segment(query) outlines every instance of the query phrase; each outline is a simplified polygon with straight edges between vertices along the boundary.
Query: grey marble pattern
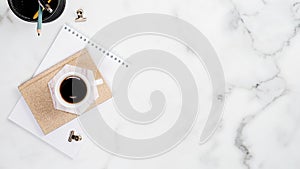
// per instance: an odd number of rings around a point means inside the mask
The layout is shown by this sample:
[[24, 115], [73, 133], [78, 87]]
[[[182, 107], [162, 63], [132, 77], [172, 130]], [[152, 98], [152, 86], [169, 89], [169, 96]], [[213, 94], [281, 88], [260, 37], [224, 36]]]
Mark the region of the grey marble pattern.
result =
[[[298, 169], [300, 165], [299, 157], [300, 143], [300, 80], [299, 76], [300, 70], [300, 38], [299, 34], [300, 26], [300, 1], [294, 0], [179, 0], [169, 0], [165, 1], [155, 0], [119, 0], [115, 1], [68, 1], [67, 8], [60, 19], [52, 23], [43, 25], [43, 35], [37, 39], [35, 31], [35, 24], [29, 24], [19, 20], [6, 8], [0, 14], [0, 28], [1, 70], [2, 84], [0, 90], [2, 97], [0, 104], [2, 109], [0, 115], [0, 146], [3, 153], [0, 153], [0, 168], [75, 168], [123, 169], [127, 168], [190, 169], [225, 169], [229, 168], [240, 169]], [[122, 17], [145, 12], [163, 13], [175, 16], [185, 20], [198, 28], [210, 41], [218, 54], [224, 69], [226, 80], [226, 105], [222, 121], [214, 136], [204, 145], [197, 144], [200, 134], [200, 130], [194, 129], [184, 142], [167, 154], [156, 158], [145, 160], [131, 160], [119, 158], [108, 154], [91, 143], [86, 145], [76, 160], [71, 160], [8, 121], [7, 117], [20, 95], [17, 91], [17, 86], [33, 74], [63, 23], [70, 22], [90, 37], [100, 28]], [[88, 21], [84, 24], [73, 23], [78, 8], [83, 8]]]

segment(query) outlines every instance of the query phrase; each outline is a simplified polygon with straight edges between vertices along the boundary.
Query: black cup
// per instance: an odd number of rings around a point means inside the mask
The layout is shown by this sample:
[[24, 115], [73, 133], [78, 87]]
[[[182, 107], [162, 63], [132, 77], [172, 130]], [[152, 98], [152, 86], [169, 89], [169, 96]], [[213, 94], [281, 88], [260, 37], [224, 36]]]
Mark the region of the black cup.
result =
[[[35, 22], [37, 21], [37, 17], [36, 19], [33, 19], [33, 17], [38, 10], [39, 6], [38, 0], [8, 0], [8, 3], [11, 9], [16, 16], [25, 21], [30, 22]], [[43, 15], [43, 23], [45, 23], [53, 21], [59, 17], [63, 12], [65, 8], [66, 0], [51, 0], [51, 2], [49, 3], [53, 11], [54, 12], [50, 13], [44, 10]], [[49, 0], [43, 0], [46, 2]]]
[[80, 102], [86, 97], [87, 93], [87, 87], [85, 82], [80, 77], [76, 76], [69, 76], [66, 78], [61, 82], [59, 92], [60, 90], [60, 94], [65, 101], [71, 104], [75, 104]]

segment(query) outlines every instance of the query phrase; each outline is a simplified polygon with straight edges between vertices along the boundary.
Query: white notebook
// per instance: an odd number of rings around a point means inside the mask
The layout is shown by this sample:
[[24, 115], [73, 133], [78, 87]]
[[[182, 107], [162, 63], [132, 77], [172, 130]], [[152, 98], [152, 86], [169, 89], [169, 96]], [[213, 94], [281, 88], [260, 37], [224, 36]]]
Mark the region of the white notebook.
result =
[[[77, 119], [72, 120], [54, 131], [46, 135], [44, 135], [24, 99], [21, 97], [12, 111], [9, 117], [9, 119], [18, 125], [27, 130], [47, 143], [68, 156], [74, 158], [79, 152], [81, 148], [88, 138], [85, 134], [81, 128], [79, 123]], [[88, 38], [69, 26], [68, 25], [64, 25], [57, 36], [57, 37], [51, 46], [42, 62], [38, 68], [34, 75], [38, 74], [64, 59], [75, 53], [81, 49], [88, 47], [89, 52], [92, 52], [92, 57], [98, 57], [96, 47], [93, 51], [94, 43], [92, 47], [90, 42], [88, 45]], [[111, 89], [113, 76], [118, 67], [123, 65], [111, 58], [106, 56], [99, 53], [99, 57], [103, 57], [101, 63], [98, 67], [102, 75]], [[71, 130], [76, 131], [76, 134], [80, 134], [84, 139], [78, 142], [68, 142], [68, 138]], [[117, 58], [119, 59], [123, 62], [122, 58]]]

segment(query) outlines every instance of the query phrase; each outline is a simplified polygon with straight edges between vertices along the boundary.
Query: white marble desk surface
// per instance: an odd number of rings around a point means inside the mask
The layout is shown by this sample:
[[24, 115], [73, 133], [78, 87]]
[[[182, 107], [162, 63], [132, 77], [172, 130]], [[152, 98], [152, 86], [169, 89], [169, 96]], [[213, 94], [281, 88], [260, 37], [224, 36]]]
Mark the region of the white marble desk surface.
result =
[[[244, 169], [300, 169], [300, 75], [300, 37], [299, 32], [300, 26], [300, 1], [294, 0], [166, 0], [117, 0], [81, 1], [77, 0], [67, 1], [67, 7], [61, 18], [52, 23], [43, 25], [43, 35], [37, 39], [34, 24], [29, 24], [22, 21], [9, 11], [6, 0], [0, 0], [0, 52], [1, 98], [0, 105], [1, 109], [0, 118], [0, 169], [17, 169], [21, 168], [40, 169], [66, 168], [79, 169], [85, 168], [92, 169], [158, 168], [163, 169], [169, 168], [176, 169]], [[16, 87], [25, 79], [31, 77], [56, 35], [62, 24], [66, 22], [74, 24], [75, 12], [78, 8], [83, 8], [89, 21], [84, 24], [76, 24], [76, 27], [82, 30], [89, 36], [93, 35], [98, 29], [117, 19], [134, 14], [149, 12], [164, 13], [179, 17], [193, 24], [206, 35], [218, 53], [225, 71], [227, 90], [227, 97], [225, 113], [221, 125], [212, 139], [206, 145], [190, 147], [187, 143], [173, 150], [174, 155], [141, 161], [129, 160], [119, 158], [109, 155], [93, 145], [86, 145], [76, 160], [71, 160], [7, 120], [9, 114], [20, 96]]]

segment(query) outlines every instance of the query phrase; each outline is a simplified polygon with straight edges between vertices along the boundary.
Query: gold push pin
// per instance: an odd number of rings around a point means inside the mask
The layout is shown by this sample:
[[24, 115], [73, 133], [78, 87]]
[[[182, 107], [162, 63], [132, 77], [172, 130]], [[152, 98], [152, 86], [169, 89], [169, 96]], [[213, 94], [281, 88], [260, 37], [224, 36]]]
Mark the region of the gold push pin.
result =
[[76, 17], [75, 22], [83, 22], [87, 20], [83, 15], [83, 10], [81, 9], [79, 9], [76, 11], [77, 15], [77, 19]]
[[83, 138], [79, 135], [75, 135], [73, 129], [70, 133], [68, 140], [70, 142], [72, 142], [72, 140], [79, 141], [83, 140], [81, 139]]

